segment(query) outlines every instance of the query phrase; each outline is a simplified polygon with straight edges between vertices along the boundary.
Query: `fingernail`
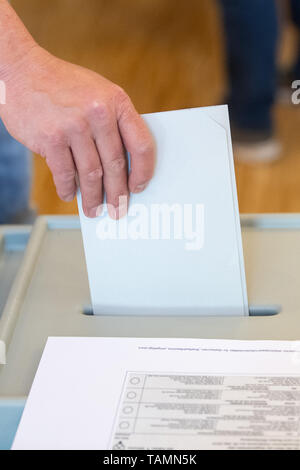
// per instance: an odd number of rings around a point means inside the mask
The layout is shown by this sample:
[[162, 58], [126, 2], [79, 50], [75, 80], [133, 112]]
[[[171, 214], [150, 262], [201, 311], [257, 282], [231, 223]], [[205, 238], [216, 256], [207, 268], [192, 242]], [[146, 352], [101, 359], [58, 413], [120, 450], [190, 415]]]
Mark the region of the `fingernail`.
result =
[[107, 205], [109, 215], [112, 219], [117, 220], [123, 217], [127, 214], [128, 206], [129, 205], [125, 202], [122, 202], [117, 208], [112, 205], [111, 204]]
[[148, 184], [148, 182], [146, 182], [146, 183], [138, 185], [136, 187], [134, 191], [135, 192], [141, 192], [146, 189], [146, 188]]
[[108, 213], [111, 218], [115, 220], [117, 219], [117, 210], [113, 205], [109, 204], [107, 204]]
[[122, 218], [123, 217], [127, 214], [128, 208], [128, 203], [126, 202], [124, 202], [120, 204], [118, 208], [118, 218]]
[[88, 211], [88, 216], [91, 218], [99, 217], [101, 214], [103, 209], [103, 205], [98, 205], [100, 206], [97, 206], [93, 208]]

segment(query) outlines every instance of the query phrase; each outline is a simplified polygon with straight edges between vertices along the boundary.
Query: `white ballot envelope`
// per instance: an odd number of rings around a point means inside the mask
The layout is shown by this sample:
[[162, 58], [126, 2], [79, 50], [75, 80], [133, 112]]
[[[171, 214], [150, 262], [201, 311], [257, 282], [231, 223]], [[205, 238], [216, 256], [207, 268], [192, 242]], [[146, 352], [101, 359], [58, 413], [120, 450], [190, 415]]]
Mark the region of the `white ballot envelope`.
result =
[[126, 338], [61, 338], [49, 338], [30, 392], [12, 449], [106, 449], [123, 450], [142, 449], [146, 450], [239, 449], [300, 449], [299, 415], [300, 403], [300, 342], [207, 340], [200, 339]]
[[143, 193], [131, 195], [128, 215], [117, 221], [110, 219], [106, 210], [99, 218], [89, 219], [83, 214], [80, 193], [78, 197], [78, 202], [93, 310], [94, 314], [173, 315], [248, 315], [248, 308], [240, 225], [229, 122], [227, 106], [217, 106], [149, 114], [143, 117], [155, 139], [157, 150], [157, 162], [153, 179]]

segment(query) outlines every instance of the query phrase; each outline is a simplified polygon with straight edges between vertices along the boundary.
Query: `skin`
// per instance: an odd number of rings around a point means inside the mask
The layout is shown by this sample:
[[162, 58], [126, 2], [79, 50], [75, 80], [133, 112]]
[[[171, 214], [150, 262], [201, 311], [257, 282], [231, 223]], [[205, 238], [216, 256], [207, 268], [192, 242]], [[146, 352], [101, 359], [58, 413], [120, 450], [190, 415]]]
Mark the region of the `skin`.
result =
[[[130, 99], [123, 89], [93, 71], [64, 61], [55, 57], [37, 45], [6, 0], [0, 0], [0, 80], [5, 83], [7, 103], [0, 105], [0, 116], [11, 135], [34, 152], [44, 157], [52, 173], [58, 194], [64, 201], [71, 201], [75, 196], [78, 184], [82, 194], [83, 209], [86, 216], [95, 218], [101, 214], [104, 194], [105, 192], [110, 217], [117, 219], [127, 213], [127, 203], [119, 205], [119, 197], [123, 202], [130, 192], [137, 193], [143, 191], [153, 176], [155, 155], [155, 148], [153, 139], [145, 123], [135, 109]], [[126, 150], [131, 154], [131, 170], [128, 176]]]

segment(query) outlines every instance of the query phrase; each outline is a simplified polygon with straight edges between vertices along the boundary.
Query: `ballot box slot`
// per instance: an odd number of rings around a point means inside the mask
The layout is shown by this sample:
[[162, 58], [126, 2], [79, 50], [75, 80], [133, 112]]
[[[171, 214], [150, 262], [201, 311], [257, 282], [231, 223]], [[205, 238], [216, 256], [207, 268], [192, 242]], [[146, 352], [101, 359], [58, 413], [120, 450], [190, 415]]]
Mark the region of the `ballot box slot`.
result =
[[[262, 317], [278, 315], [279, 314], [281, 310], [281, 306], [279, 305], [265, 304], [267, 305], [249, 305], [249, 316], [252, 317]], [[87, 316], [93, 316], [94, 314], [93, 309], [91, 305], [85, 305], [84, 307], [83, 305], [82, 313]], [[159, 315], [154, 312], [150, 313], [149, 311], [149, 315], [153, 315], [154, 316]], [[107, 314], [103, 308], [103, 315], [107, 315]], [[169, 311], [166, 315], [171, 316]], [[186, 314], [187, 318], [190, 315]], [[176, 313], [176, 316], [178, 316], [178, 313]], [[135, 314], [133, 313], [133, 315], [137, 315]]]
[[245, 229], [251, 229], [264, 231], [267, 230], [274, 230], [278, 231], [283, 230], [293, 230], [298, 231], [300, 228], [300, 221], [299, 214], [295, 213], [286, 213], [284, 214], [261, 214], [257, 215], [253, 214], [240, 214], [241, 226]]
[[94, 315], [92, 306], [90, 305], [86, 305], [88, 306], [84, 306], [82, 310], [82, 313], [87, 316], [92, 316]]
[[281, 310], [281, 306], [279, 305], [250, 305], [249, 308], [249, 316], [253, 317], [264, 316], [272, 316], [277, 315], [279, 314]]

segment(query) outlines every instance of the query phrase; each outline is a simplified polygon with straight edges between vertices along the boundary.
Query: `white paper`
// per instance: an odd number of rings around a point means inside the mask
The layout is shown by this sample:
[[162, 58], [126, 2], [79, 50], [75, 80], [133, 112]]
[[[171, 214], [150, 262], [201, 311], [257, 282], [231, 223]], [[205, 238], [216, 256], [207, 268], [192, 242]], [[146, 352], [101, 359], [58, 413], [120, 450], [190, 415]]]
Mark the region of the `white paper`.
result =
[[[129, 215], [117, 222], [110, 219], [107, 214], [95, 219], [89, 219], [83, 214], [80, 197], [78, 202], [93, 308], [95, 314], [208, 315], [248, 315], [248, 309], [240, 226], [227, 106], [217, 106], [151, 114], [143, 116], [155, 139], [157, 146], [157, 162], [155, 175], [148, 188], [142, 193], [131, 196]], [[167, 215], [157, 219], [157, 207], [176, 205], [177, 217], [170, 220]], [[141, 209], [136, 204], [143, 205], [143, 222], [139, 224]], [[163, 237], [168, 239], [155, 239], [155, 236]], [[110, 239], [115, 233], [118, 239]], [[144, 238], [133, 239], [139, 235]]]
[[99, 338], [49, 338], [30, 393], [13, 446], [14, 449], [233, 449], [295, 449], [300, 447], [300, 342], [244, 341], [190, 339]]

